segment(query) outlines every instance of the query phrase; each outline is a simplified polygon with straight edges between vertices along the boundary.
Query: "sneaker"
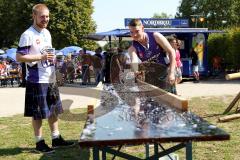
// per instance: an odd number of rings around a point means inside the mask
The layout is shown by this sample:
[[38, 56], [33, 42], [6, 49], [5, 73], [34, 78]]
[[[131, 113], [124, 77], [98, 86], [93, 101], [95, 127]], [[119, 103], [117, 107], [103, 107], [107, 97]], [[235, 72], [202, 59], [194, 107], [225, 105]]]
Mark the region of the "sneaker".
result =
[[64, 147], [69, 147], [75, 145], [75, 143], [73, 142], [65, 141], [61, 136], [61, 134], [59, 137], [52, 140], [52, 146], [53, 148]]
[[51, 153], [56, 152], [46, 144], [44, 140], [42, 140], [36, 143], [36, 149], [35, 150], [40, 153]]

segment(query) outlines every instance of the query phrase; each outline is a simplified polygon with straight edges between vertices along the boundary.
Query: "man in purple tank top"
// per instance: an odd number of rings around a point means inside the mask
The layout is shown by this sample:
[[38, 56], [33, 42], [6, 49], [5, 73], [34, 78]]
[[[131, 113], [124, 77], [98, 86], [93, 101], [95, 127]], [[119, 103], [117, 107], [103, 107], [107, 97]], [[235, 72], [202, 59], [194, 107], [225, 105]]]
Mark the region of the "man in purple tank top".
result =
[[[129, 24], [130, 34], [133, 40], [132, 44], [128, 50], [130, 56], [132, 69], [136, 76], [142, 73], [139, 63], [140, 60], [144, 65], [145, 71], [148, 75], [145, 74], [145, 81], [152, 84], [157, 86], [169, 92], [173, 92], [171, 88], [175, 81], [175, 69], [176, 65], [175, 56], [175, 52], [167, 40], [163, 35], [158, 32], [144, 32], [144, 27], [140, 19], [132, 19]], [[164, 56], [163, 49], [167, 53], [170, 61], [169, 67], [168, 68], [164, 60]], [[147, 68], [146, 66], [151, 66], [151, 68]], [[153, 65], [152, 61], [156, 62]]]

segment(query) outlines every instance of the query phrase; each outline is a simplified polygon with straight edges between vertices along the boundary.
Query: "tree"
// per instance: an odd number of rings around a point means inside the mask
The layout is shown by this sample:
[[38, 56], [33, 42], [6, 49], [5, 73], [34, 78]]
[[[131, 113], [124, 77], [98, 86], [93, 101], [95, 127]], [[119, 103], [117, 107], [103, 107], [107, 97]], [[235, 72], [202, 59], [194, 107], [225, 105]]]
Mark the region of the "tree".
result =
[[20, 0], [0, 0], [0, 26], [2, 26], [0, 32], [0, 47], [11, 47], [13, 44], [16, 48], [21, 33], [25, 30], [32, 24], [31, 14], [32, 6], [40, 2], [46, 3], [50, 10], [50, 20], [48, 29], [49, 29], [52, 35], [53, 41], [53, 46], [59, 49], [69, 45], [76, 45], [90, 49], [95, 49], [97, 44], [93, 41], [89, 41], [82, 38], [90, 33], [95, 32], [96, 28], [96, 25], [91, 16], [93, 12], [93, 8], [92, 4], [93, 0]]
[[[233, 4], [231, 6], [231, 12], [233, 15], [231, 20], [229, 24], [231, 23], [231, 25], [235, 26], [239, 26], [240, 24], [240, 11], [239, 13], [240, 7], [240, 0], [233, 0]], [[227, 18], [226, 20], [228, 20]]]
[[[230, 26], [235, 25], [239, 25], [240, 19], [239, 15], [240, 13], [238, 12], [240, 8], [240, 0], [227, 0], [229, 1], [223, 0], [182, 0], [181, 4], [178, 9], [178, 11], [176, 15], [176, 17], [187, 18], [191, 20], [191, 15], [201, 15], [205, 18], [204, 23], [201, 24], [201, 27], [203, 27], [205, 22], [205, 27], [207, 27], [211, 29], [220, 29], [218, 28], [226, 27], [224, 23], [225, 22], [227, 21], [227, 25]], [[190, 23], [193, 27], [193, 22], [189, 21], [192, 23]]]
[[94, 50], [93, 49], [95, 48], [96, 44], [94, 41], [90, 41], [83, 38], [87, 35], [87, 34], [95, 32], [96, 28], [96, 24], [95, 23], [91, 17], [93, 10], [92, 4], [93, 0], [49, 0], [45, 3], [47, 3], [50, 9], [52, 14], [51, 15], [52, 20], [50, 22], [49, 28], [52, 34], [53, 38], [53, 43], [60, 48], [61, 48], [67, 45], [78, 45], [85, 48]]
[[153, 18], [157, 18], [166, 19], [173, 18], [173, 15], [170, 14], [169, 16], [168, 14], [161, 12], [163, 13], [157, 14], [159, 13], [154, 13]]
[[1, 28], [0, 33], [0, 47], [7, 47], [9, 48], [13, 46], [17, 47], [17, 41], [20, 36], [20, 35], [25, 29], [25, 28], [31, 24], [31, 15], [30, 17], [31, 9], [31, 4], [27, 4], [26, 0], [21, 1], [15, 0], [7, 1], [9, 0], [0, 0], [0, 24]]

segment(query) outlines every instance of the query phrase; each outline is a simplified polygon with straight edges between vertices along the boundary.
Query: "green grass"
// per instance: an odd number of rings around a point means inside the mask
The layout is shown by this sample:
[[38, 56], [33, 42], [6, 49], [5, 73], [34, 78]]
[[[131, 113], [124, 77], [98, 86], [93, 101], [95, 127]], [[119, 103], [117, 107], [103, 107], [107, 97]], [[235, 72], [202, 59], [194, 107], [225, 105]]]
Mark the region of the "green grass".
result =
[[[73, 159], [85, 160], [92, 159], [91, 154], [91, 150], [81, 149], [76, 145], [75, 147], [56, 150], [56, 153], [51, 155], [38, 154], [33, 152], [35, 146], [31, 122], [30, 118], [23, 117], [23, 115], [16, 115], [16, 116], [4, 118], [0, 118], [0, 160], [38, 160], [36, 159], [45, 160], [75, 160]], [[231, 134], [231, 139], [227, 141], [193, 142], [193, 159], [200, 160], [239, 160], [240, 134], [240, 119], [239, 119], [224, 123], [217, 123], [218, 119], [234, 97], [232, 96], [222, 96], [220, 97], [206, 97], [194, 98], [190, 100], [190, 111], [202, 117], [211, 123], [216, 125]], [[66, 112], [61, 116], [60, 125], [61, 132], [65, 139], [77, 142], [85, 122], [84, 120], [86, 115], [84, 114], [85, 110], [83, 109], [75, 109], [70, 112]], [[124, 147], [123, 150], [143, 158], [144, 156], [144, 146], [135, 146], [133, 147]], [[47, 122], [45, 120], [43, 124], [45, 140], [49, 145], [51, 142], [50, 137], [50, 133]], [[176, 153], [180, 156], [180, 159], [185, 159], [185, 150], [181, 150]], [[168, 146], [172, 144], [162, 144]], [[115, 159], [119, 160], [122, 158], [117, 158]]]
[[[77, 145], [72, 148], [58, 149], [55, 154], [51, 155], [38, 154], [33, 152], [35, 145], [31, 123], [31, 118], [27, 118], [22, 115], [17, 115], [17, 116], [6, 118], [0, 118], [0, 160], [33, 160], [37, 159], [46, 160], [50, 160], [54, 159], [58, 160], [65, 159], [79, 159], [79, 157], [89, 157], [89, 152], [86, 150], [80, 150]], [[63, 114], [64, 119], [70, 119], [72, 121], [60, 120], [60, 125], [59, 125], [61, 132], [65, 139], [75, 141], [79, 140], [80, 133], [84, 125], [84, 121], [79, 121], [78, 119], [74, 120], [72, 115], [68, 114]], [[47, 143], [47, 144], [51, 144], [50, 133], [48, 126], [47, 121], [44, 121], [43, 125], [44, 137]], [[79, 110], [75, 110], [74, 114], [79, 113]], [[81, 110], [82, 113], [86, 110]], [[83, 115], [85, 114], [80, 114]]]
[[[239, 158], [240, 136], [239, 137], [240, 124], [239, 126], [240, 119], [234, 120], [229, 122], [221, 123], [218, 122], [218, 118], [223, 116], [222, 114], [224, 111], [228, 106], [234, 97], [230, 96], [221, 96], [219, 97], [210, 97], [195, 98], [190, 101], [191, 111], [202, 117], [211, 123], [223, 129], [231, 135], [229, 136], [231, 136], [229, 141], [203, 142], [199, 142], [193, 143], [193, 155], [194, 159], [209, 160], [215, 160], [219, 159], [224, 160], [238, 160]], [[236, 105], [232, 110], [231, 112], [232, 112], [236, 109]]]

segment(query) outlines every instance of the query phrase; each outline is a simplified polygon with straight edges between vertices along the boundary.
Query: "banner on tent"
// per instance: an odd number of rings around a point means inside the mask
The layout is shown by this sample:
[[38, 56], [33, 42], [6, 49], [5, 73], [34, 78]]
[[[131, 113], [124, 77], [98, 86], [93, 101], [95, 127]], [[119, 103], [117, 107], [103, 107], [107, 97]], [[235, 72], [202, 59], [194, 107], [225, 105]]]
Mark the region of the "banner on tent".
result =
[[[141, 20], [144, 27], [147, 28], [182, 28], [189, 27], [189, 23], [188, 19], [167, 19], [151, 18], [140, 18], [140, 20]], [[127, 27], [132, 18], [126, 18], [124, 19], [125, 27]]]

